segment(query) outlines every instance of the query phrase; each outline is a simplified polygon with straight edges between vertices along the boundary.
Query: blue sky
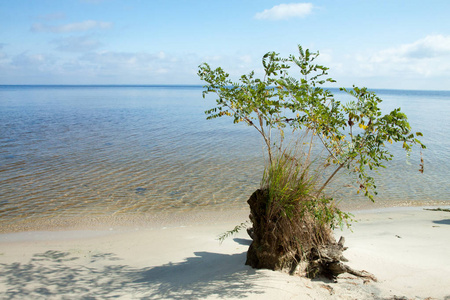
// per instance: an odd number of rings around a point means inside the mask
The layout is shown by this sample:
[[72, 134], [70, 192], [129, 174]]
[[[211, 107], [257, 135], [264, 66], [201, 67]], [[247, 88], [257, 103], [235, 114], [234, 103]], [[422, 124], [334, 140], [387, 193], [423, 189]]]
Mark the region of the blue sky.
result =
[[198, 65], [205, 61], [214, 67], [221, 66], [235, 78], [252, 70], [260, 72], [262, 55], [269, 51], [275, 51], [285, 56], [296, 52], [298, 44], [321, 53], [320, 62], [330, 68], [330, 75], [338, 81], [337, 86], [357, 85], [375, 88], [450, 90], [450, 1], [381, 0], [375, 1], [353, 0], [338, 0], [298, 2], [259, 0], [196, 1], [170, 0], [0, 0], [0, 84], [202, 84], [196, 74]]

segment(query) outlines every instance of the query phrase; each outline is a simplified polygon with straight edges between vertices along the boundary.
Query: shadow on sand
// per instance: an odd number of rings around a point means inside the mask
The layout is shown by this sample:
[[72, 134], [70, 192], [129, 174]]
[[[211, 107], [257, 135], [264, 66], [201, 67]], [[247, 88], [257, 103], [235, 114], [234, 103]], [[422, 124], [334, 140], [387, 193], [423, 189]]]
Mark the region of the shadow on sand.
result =
[[239, 238], [235, 238], [232, 240], [241, 245], [247, 246], [251, 246], [250, 245], [252, 242], [252, 240], [248, 239]]
[[445, 219], [441, 220], [433, 221], [433, 223], [437, 224], [446, 225], [450, 225], [450, 219]]
[[262, 289], [255, 286], [253, 278], [257, 276], [254, 270], [244, 265], [246, 253], [229, 255], [217, 253], [201, 252], [196, 252], [194, 257], [190, 257], [179, 263], [170, 263], [154, 267], [138, 268], [116, 263], [122, 259], [111, 253], [103, 253], [92, 256], [88, 262], [67, 252], [53, 251], [48, 251], [44, 253], [35, 254], [28, 264], [17, 263], [0, 264], [0, 285], [5, 287], [4, 291], [0, 293], [0, 299], [39, 299], [57, 296], [61, 298], [96, 299], [121, 297], [145, 299], [202, 299], [214, 295], [219, 298], [244, 298], [252, 294], [262, 293]]

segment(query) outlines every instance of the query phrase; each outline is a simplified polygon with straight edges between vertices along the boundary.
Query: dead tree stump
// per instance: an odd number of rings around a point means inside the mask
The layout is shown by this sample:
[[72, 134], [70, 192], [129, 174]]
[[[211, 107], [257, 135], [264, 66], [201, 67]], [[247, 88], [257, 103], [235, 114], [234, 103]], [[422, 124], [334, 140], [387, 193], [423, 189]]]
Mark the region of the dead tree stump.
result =
[[[252, 242], [248, 250], [246, 264], [254, 268], [286, 271], [292, 274], [298, 274], [313, 278], [320, 276], [324, 276], [335, 281], [338, 275], [346, 272], [365, 279], [377, 281], [373, 275], [365, 271], [354, 270], [343, 263], [347, 261], [343, 255], [343, 251], [347, 249], [344, 245], [345, 240], [342, 236], [337, 244], [331, 230], [314, 224], [314, 220], [303, 218], [297, 218], [286, 223], [286, 217], [275, 214], [268, 214], [268, 191], [258, 189], [251, 196], [248, 201], [251, 211], [249, 216], [252, 223], [252, 228], [248, 230]], [[320, 236], [319, 240], [316, 236]]]

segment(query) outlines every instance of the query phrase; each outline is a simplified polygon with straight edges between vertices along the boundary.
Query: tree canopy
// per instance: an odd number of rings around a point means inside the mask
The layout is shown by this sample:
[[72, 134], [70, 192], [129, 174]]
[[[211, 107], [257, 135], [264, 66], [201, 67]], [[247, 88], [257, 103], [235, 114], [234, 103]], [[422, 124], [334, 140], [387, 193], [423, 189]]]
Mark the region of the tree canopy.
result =
[[[199, 66], [198, 76], [206, 83], [203, 96], [212, 93], [217, 96], [216, 106], [206, 111], [207, 120], [225, 116], [231, 117], [234, 123], [244, 122], [253, 127], [260, 133], [266, 145], [270, 164], [274, 161], [274, 149], [281, 147], [285, 130], [299, 131], [318, 139], [328, 154], [324, 162], [328, 166], [334, 166], [334, 170], [317, 191], [317, 197], [340, 170], [345, 168], [354, 174], [358, 190], [373, 201], [376, 190], [375, 180], [367, 170], [377, 170], [393, 157], [386, 145], [399, 141], [406, 151], [411, 151], [413, 145], [417, 144], [422, 148], [426, 148], [417, 137], [422, 136], [421, 132], [412, 132], [406, 115], [398, 108], [384, 115], [380, 108], [381, 99], [374, 93], [365, 88], [354, 87], [352, 89], [342, 88], [340, 90], [353, 97], [352, 101], [343, 103], [323, 85], [336, 81], [328, 77], [328, 68], [314, 62], [320, 54], [298, 46], [298, 56], [290, 55], [287, 59], [272, 51], [264, 55], [262, 61], [264, 72], [264, 78], [256, 78], [254, 71], [240, 77], [238, 82], [231, 81], [229, 74], [219, 67], [213, 70], [206, 62]], [[280, 134], [277, 141], [273, 141], [272, 130], [277, 130]], [[294, 67], [299, 75], [299, 79], [288, 74]]]

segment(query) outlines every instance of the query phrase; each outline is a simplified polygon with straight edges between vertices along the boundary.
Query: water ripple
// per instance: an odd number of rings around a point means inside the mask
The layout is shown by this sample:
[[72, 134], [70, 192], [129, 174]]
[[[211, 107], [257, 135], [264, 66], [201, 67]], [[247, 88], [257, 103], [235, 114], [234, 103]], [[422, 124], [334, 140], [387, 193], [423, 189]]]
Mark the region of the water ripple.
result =
[[[201, 89], [139, 88], [66, 88], [0, 90], [0, 224], [17, 223], [45, 218], [150, 213], [154, 211], [183, 210], [210, 208], [245, 207], [248, 196], [258, 187], [263, 169], [263, 145], [258, 135], [246, 126], [236, 126], [227, 120], [206, 121], [203, 112], [210, 106], [201, 100]], [[415, 99], [415, 105], [408, 104], [402, 96], [389, 96], [406, 110], [414, 126], [424, 128], [424, 141], [430, 149], [425, 152], [426, 172], [422, 175], [417, 172], [418, 155], [411, 157], [412, 166], [405, 164], [405, 156], [401, 154], [391, 163], [391, 169], [379, 175], [380, 205], [398, 205], [407, 201], [449, 201], [449, 140], [447, 131], [442, 128], [448, 128], [449, 96], [437, 104], [431, 105], [436, 110], [428, 111], [423, 109], [423, 98]], [[356, 208], [363, 201], [349, 188], [342, 189], [343, 182], [336, 182], [331, 191], [336, 190], [335, 196], [346, 204]]]

